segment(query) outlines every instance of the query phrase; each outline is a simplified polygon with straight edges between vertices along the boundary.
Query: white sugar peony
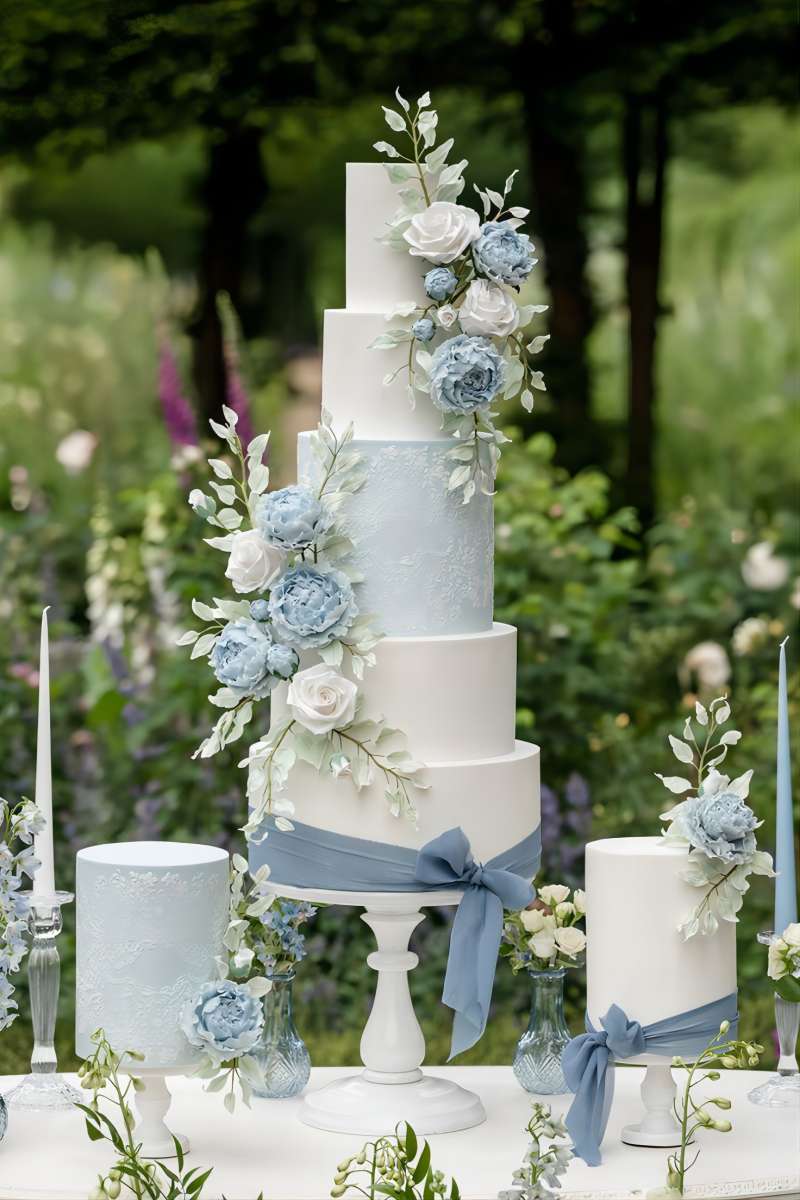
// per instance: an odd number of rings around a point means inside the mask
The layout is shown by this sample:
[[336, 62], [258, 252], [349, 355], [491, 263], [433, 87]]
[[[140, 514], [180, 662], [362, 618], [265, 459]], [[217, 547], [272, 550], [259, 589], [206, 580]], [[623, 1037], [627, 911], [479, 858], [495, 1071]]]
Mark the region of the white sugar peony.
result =
[[554, 938], [560, 952], [574, 958], [584, 950], [586, 945], [586, 934], [581, 930], [573, 926], [557, 928], [554, 934]]
[[551, 907], [554, 907], [567, 899], [570, 893], [570, 889], [565, 885], [553, 884], [555, 885], [546, 885], [538, 889], [538, 897], [546, 904]]
[[485, 336], [507, 336], [515, 330], [519, 322], [519, 310], [514, 300], [509, 293], [500, 286], [479, 278], [470, 283], [459, 311], [459, 319], [462, 330], [467, 334]]
[[434, 264], [450, 263], [460, 256], [471, 242], [478, 236], [480, 225], [479, 215], [473, 209], [450, 202], [437, 201], [421, 212], [415, 215], [403, 236], [410, 248], [410, 255], [423, 258]]
[[342, 728], [354, 721], [358, 691], [357, 686], [330, 666], [322, 663], [297, 673], [289, 685], [287, 693], [287, 705], [295, 720], [314, 734], [325, 734], [336, 728]]
[[266, 542], [256, 529], [233, 534], [233, 542], [225, 574], [232, 584], [235, 591], [239, 594], [265, 590], [282, 574], [286, 565], [286, 555], [283, 550]]
[[748, 587], [758, 591], [769, 591], [778, 589], [784, 586], [788, 580], [790, 567], [786, 559], [775, 555], [773, 546], [767, 540], [752, 545], [747, 552], [741, 566], [741, 574]]
[[552, 933], [555, 927], [555, 920], [553, 916], [545, 913], [540, 909], [535, 908], [533, 909], [524, 910], [519, 914], [522, 924], [526, 931], [532, 934], [536, 934], [545, 931]]

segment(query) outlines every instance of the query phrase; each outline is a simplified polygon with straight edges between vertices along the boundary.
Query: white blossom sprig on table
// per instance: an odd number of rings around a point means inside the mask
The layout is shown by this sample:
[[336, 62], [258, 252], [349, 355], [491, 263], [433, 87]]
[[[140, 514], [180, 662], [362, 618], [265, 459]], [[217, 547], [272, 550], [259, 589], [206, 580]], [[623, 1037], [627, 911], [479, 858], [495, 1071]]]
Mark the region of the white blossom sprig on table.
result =
[[533, 1101], [531, 1116], [526, 1128], [530, 1141], [521, 1167], [514, 1171], [512, 1178], [512, 1187], [499, 1193], [498, 1200], [546, 1200], [557, 1195], [561, 1186], [560, 1181], [574, 1156], [568, 1132], [562, 1118], [554, 1116], [549, 1105]]
[[770, 941], [768, 952], [768, 976], [776, 993], [789, 1003], [800, 1003], [800, 923], [789, 923], [785, 930]]
[[392, 1200], [460, 1200], [461, 1194], [455, 1178], [448, 1185], [443, 1172], [433, 1166], [431, 1148], [427, 1141], [420, 1142], [412, 1127], [407, 1123], [400, 1123], [392, 1135], [383, 1136], [366, 1143], [359, 1152], [343, 1160], [338, 1164], [330, 1194], [333, 1199], [356, 1195], [372, 1200], [388, 1197]]
[[731, 718], [731, 708], [725, 696], [714, 699], [707, 708], [698, 701], [695, 707], [695, 720], [686, 718], [682, 739], [669, 735], [669, 743], [675, 757], [688, 768], [685, 776], [657, 776], [672, 794], [695, 793], [660, 816], [668, 825], [662, 832], [664, 843], [688, 848], [687, 865], [681, 877], [706, 893], [701, 902], [678, 926], [685, 939], [715, 933], [721, 920], [737, 923], [750, 873], [773, 877], [772, 858], [767, 852], [758, 850], [755, 831], [762, 823], [747, 803], [752, 769], [732, 780], [718, 770], [731, 748], [739, 743], [742, 733], [734, 729], [721, 730]]
[[[451, 164], [447, 161], [454, 144], [452, 137], [436, 146], [438, 117], [427, 91], [413, 106], [397, 91], [399, 110], [383, 107], [388, 128], [400, 135], [400, 146], [381, 140], [373, 147], [391, 160], [385, 165], [391, 180], [398, 188], [399, 207], [383, 240], [395, 249], [419, 259], [427, 301], [402, 303], [386, 316], [394, 325], [372, 342], [372, 349], [387, 349], [406, 344], [409, 352], [401, 369], [408, 372], [408, 397], [413, 407], [417, 391], [425, 392], [442, 415], [442, 429], [460, 442], [447, 455], [456, 463], [449, 478], [449, 490], [460, 490], [466, 504], [478, 491], [492, 495], [501, 445], [509, 439], [495, 426], [492, 405], [518, 396], [525, 410], [532, 411], [535, 390], [546, 390], [542, 372], [535, 368], [535, 359], [550, 335], [531, 336], [525, 331], [535, 315], [547, 311], [547, 305], [518, 305], [515, 296], [537, 262], [529, 236], [519, 231], [530, 210], [506, 203], [517, 172], [509, 174], [502, 193], [474, 185], [483, 213], [456, 202], [463, 191], [466, 158]], [[391, 383], [400, 371], [387, 373], [383, 383]], [[425, 347], [439, 336], [432, 354]]]
[[0, 1031], [10, 1026], [17, 1017], [17, 1004], [14, 998], [15, 989], [8, 977], [18, 971], [29, 948], [30, 912], [30, 896], [21, 890], [26, 877], [32, 880], [39, 865], [32, 843], [34, 836], [44, 828], [44, 817], [33, 802], [24, 798], [13, 807], [4, 799], [0, 797]]
[[521, 971], [543, 971], [580, 965], [586, 945], [586, 934], [576, 924], [584, 918], [586, 911], [585, 893], [579, 888], [573, 892], [564, 884], [550, 884], [537, 888], [537, 898], [530, 907], [522, 911], [507, 914], [504, 924], [500, 954], [506, 958], [515, 974]]
[[[277, 722], [251, 745], [241, 765], [247, 767], [251, 816], [244, 828], [247, 838], [266, 837], [265, 817], [272, 816], [282, 830], [290, 830], [294, 805], [284, 794], [291, 769], [299, 759], [337, 775], [348, 775], [359, 790], [381, 772], [392, 813], [414, 816], [409, 788], [423, 786], [418, 777], [422, 768], [405, 749], [403, 736], [378, 715], [370, 718], [364, 711], [357, 684], [335, 670], [346, 663], [356, 681], [374, 664], [374, 648], [380, 638], [366, 615], [359, 612], [352, 585], [361, 579], [352, 566], [353, 544], [339, 520], [343, 503], [364, 484], [360, 455], [352, 448], [353, 426], [337, 435], [326, 412], [310, 441], [316, 469], [314, 479], [268, 493], [269, 469], [262, 461], [270, 435], [262, 433], [243, 448], [236, 432], [237, 414], [224, 406], [225, 425], [211, 421], [212, 430], [225, 441], [229, 457], [208, 460], [214, 475], [208, 494], [196, 488], [188, 499], [194, 510], [224, 534], [205, 539], [210, 546], [229, 555], [225, 575], [236, 594], [253, 599], [214, 598], [211, 603], [193, 599], [193, 612], [205, 624], [182, 635], [178, 644], [192, 647], [191, 658], [206, 657], [220, 687], [208, 698], [222, 713], [194, 756], [208, 758], [242, 737], [257, 708], [281, 681], [289, 683], [291, 719]], [[301, 670], [300, 653], [319, 655], [322, 663]]]

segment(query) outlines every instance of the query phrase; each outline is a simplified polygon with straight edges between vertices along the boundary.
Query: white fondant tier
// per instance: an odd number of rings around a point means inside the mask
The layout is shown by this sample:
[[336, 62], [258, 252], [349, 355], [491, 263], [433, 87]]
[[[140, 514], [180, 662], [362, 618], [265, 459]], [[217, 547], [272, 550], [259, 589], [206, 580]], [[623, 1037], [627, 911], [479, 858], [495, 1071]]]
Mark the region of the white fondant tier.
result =
[[[540, 825], [539, 747], [518, 741], [510, 755], [430, 764], [424, 774], [430, 790], [410, 790], [419, 814], [418, 829], [410, 820], [391, 816], [380, 779], [358, 792], [349, 778], [323, 775], [303, 762], [297, 763], [290, 774], [286, 794], [295, 804], [297, 821], [344, 835], [418, 849], [440, 833], [459, 825], [468, 837], [475, 858], [483, 862], [516, 845]], [[269, 836], [263, 843], [250, 845], [250, 861], [253, 871], [264, 861], [269, 862]]]
[[[491, 497], [477, 494], [467, 506], [446, 489], [452, 464], [445, 456], [448, 443], [357, 441], [352, 446], [363, 455], [366, 482], [361, 490], [348, 499], [342, 510], [342, 524], [355, 543], [354, 565], [364, 579], [356, 588], [360, 611], [375, 615], [377, 628], [387, 636], [430, 636], [491, 630], [493, 597], [493, 509]], [[315, 481], [320, 470], [308, 440], [311, 435], [303, 433], [298, 438], [298, 478]]]
[[394, 249], [379, 241], [400, 206], [397, 190], [390, 180], [385, 167], [379, 163], [348, 163], [346, 167], [346, 304], [348, 309], [364, 312], [386, 313], [399, 303], [410, 300], [421, 302], [425, 299], [422, 279], [427, 266], [423, 261]]
[[[679, 874], [686, 864], [687, 850], [665, 845], [657, 836], [606, 839], [589, 843], [586, 848], [587, 1010], [594, 1026], [614, 1002], [630, 1017], [646, 1025], [712, 1002], [736, 991], [736, 953], [735, 924], [722, 921], [716, 934], [684, 940], [676, 927], [702, 899], [702, 891], [686, 883]], [[639, 1061], [664, 1061], [647, 1055]]]
[[[390, 349], [369, 349], [375, 338], [393, 326], [379, 313], [337, 309], [325, 311], [324, 319], [322, 390], [322, 405], [330, 414], [334, 428], [338, 430], [353, 422], [358, 437], [368, 439], [445, 440], [441, 429], [442, 417], [427, 394], [418, 392], [413, 408], [408, 395], [408, 344], [401, 344]], [[385, 375], [397, 372], [390, 384], [383, 384]]]
[[[510, 626], [497, 623], [485, 633], [419, 638], [383, 638], [375, 649], [376, 665], [368, 669], [359, 685], [364, 702], [364, 716], [384, 715], [389, 725], [402, 730], [414, 757], [427, 763], [507, 755], [514, 750], [515, 710], [516, 630]], [[275, 722], [286, 716], [286, 685], [281, 685], [272, 693], [272, 715]], [[319, 659], [313, 653], [304, 657], [302, 666], [311, 666]]]

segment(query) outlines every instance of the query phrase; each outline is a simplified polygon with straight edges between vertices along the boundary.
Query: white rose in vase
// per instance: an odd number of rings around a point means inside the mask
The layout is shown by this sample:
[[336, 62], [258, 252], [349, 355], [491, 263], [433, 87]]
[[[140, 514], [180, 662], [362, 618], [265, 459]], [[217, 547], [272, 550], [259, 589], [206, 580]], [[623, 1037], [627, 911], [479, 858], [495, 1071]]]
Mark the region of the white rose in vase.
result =
[[575, 915], [576, 911], [574, 904], [568, 901], [564, 901], [556, 905], [555, 910], [555, 914], [559, 922], [565, 925], [570, 922]]
[[421, 212], [415, 215], [403, 236], [410, 248], [410, 255], [423, 258], [434, 264], [445, 264], [454, 261], [478, 235], [481, 221], [476, 211], [468, 207], [445, 201], [437, 201]]
[[545, 931], [552, 932], [555, 928], [555, 920], [553, 916], [543, 912], [541, 909], [536, 908], [532, 909], [524, 910], [519, 914], [522, 924], [526, 931], [532, 934], [536, 934]]
[[326, 664], [322, 663], [297, 673], [293, 678], [287, 690], [287, 706], [296, 721], [314, 734], [325, 734], [336, 728], [342, 728], [354, 721], [358, 691], [357, 685]]
[[225, 573], [238, 594], [265, 590], [283, 573], [287, 561], [285, 552], [265, 541], [257, 530], [235, 532], [233, 536], [233, 543]]
[[580, 916], [585, 915], [586, 911], [586, 902], [585, 891], [581, 889], [576, 889], [573, 894], [573, 902], [576, 913]]
[[470, 283], [459, 311], [460, 326], [464, 332], [471, 335], [490, 336], [507, 336], [515, 330], [519, 322], [519, 310], [513, 298], [499, 285], [480, 279]]
[[556, 942], [553, 933], [546, 931], [542, 931], [531, 938], [528, 943], [534, 955], [538, 958], [545, 960], [553, 958], [556, 952]]
[[555, 929], [554, 939], [559, 951], [569, 957], [576, 958], [586, 947], [586, 936], [583, 931], [573, 926]]
[[555, 884], [553, 885], [546, 885], [538, 889], [538, 898], [553, 909], [558, 904], [566, 900], [570, 893], [569, 886]]

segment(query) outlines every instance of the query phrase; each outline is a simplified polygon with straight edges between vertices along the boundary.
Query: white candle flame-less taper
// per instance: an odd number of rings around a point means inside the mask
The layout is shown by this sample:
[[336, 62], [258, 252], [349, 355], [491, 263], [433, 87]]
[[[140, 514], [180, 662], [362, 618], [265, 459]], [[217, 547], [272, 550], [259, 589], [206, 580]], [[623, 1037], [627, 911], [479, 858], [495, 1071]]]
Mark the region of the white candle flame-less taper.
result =
[[48, 607], [42, 612], [40, 648], [38, 716], [35, 786], [35, 801], [44, 819], [44, 828], [35, 838], [35, 854], [41, 865], [33, 878], [33, 899], [52, 896], [55, 890], [53, 828], [50, 711], [49, 668]]

